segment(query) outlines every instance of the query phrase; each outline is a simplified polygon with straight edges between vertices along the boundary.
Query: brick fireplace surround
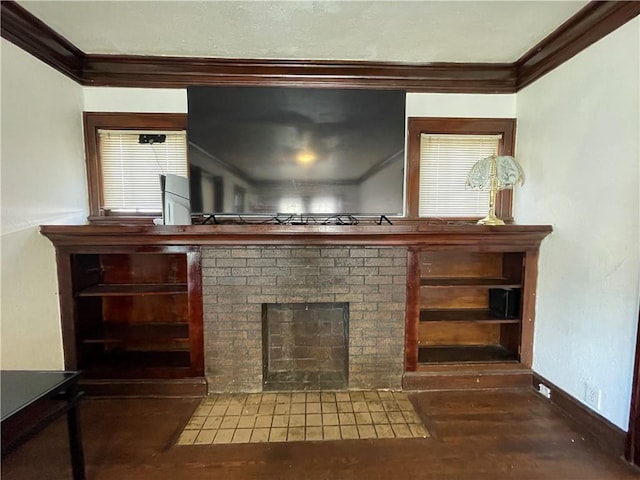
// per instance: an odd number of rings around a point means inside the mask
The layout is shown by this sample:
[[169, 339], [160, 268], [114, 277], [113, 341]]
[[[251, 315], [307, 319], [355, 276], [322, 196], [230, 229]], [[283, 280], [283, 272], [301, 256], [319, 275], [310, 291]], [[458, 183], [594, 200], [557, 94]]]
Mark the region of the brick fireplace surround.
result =
[[403, 247], [299, 246], [235, 246], [231, 247], [202, 247], [205, 371], [210, 392], [258, 392], [263, 390], [263, 352], [262, 311], [265, 304], [344, 303], [349, 304], [348, 361], [348, 389], [385, 388], [401, 389], [404, 360], [404, 335], [406, 296], [407, 249]]

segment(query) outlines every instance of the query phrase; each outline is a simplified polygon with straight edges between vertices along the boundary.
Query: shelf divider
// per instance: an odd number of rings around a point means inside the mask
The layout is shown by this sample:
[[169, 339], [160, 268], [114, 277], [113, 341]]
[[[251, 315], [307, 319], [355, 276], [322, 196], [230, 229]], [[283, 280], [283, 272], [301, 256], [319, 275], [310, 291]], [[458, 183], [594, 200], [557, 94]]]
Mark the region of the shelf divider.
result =
[[444, 288], [455, 287], [471, 287], [494, 288], [521, 288], [522, 284], [519, 282], [503, 277], [422, 277], [420, 284], [424, 287]]
[[170, 295], [187, 293], [187, 283], [175, 283], [171, 284], [100, 284], [85, 288], [75, 294], [80, 297], [85, 297], [96, 296], [100, 297], [111, 296], [132, 296], [155, 295]]
[[420, 309], [420, 322], [428, 322], [441, 323], [445, 322], [458, 323], [468, 323], [468, 322], [505, 324], [520, 323], [520, 318], [506, 318], [497, 316], [488, 309]]
[[99, 334], [90, 336], [83, 339], [83, 343], [136, 344], [152, 343], [154, 344], [162, 343], [171, 344], [189, 342], [189, 326], [187, 322], [164, 323], [124, 323], [104, 322], [102, 332]]

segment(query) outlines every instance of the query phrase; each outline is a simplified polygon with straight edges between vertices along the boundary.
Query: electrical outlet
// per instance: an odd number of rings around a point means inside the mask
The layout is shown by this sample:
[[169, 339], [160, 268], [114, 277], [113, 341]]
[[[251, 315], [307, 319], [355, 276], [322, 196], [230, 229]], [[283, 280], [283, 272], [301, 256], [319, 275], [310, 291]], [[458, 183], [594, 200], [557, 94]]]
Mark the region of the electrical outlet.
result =
[[548, 399], [551, 397], [551, 393], [550, 388], [545, 385], [541, 383], [538, 385], [538, 389], [539, 393]]
[[600, 412], [602, 405], [602, 391], [598, 388], [588, 382], [585, 382], [585, 401], [587, 405]]

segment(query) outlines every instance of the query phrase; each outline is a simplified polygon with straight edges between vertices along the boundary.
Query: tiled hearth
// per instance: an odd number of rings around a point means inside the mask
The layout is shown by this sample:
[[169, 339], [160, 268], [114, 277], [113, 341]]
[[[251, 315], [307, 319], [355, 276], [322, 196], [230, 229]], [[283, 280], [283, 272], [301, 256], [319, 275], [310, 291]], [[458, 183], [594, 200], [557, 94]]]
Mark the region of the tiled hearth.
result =
[[178, 439], [178, 445], [188, 445], [333, 440], [388, 438], [426, 438], [429, 434], [405, 393], [385, 391], [353, 391], [349, 392], [295, 392], [252, 394], [213, 394], [203, 400]]
[[404, 359], [404, 325], [406, 302], [406, 248], [401, 247], [321, 246], [280, 246], [265, 246], [203, 247], [202, 253], [205, 353], [205, 371], [210, 392], [263, 392], [264, 343], [263, 336], [263, 311], [267, 305], [306, 304], [345, 304], [348, 311], [348, 329], [346, 333], [348, 357], [347, 382], [346, 389], [397, 389], [401, 387]]

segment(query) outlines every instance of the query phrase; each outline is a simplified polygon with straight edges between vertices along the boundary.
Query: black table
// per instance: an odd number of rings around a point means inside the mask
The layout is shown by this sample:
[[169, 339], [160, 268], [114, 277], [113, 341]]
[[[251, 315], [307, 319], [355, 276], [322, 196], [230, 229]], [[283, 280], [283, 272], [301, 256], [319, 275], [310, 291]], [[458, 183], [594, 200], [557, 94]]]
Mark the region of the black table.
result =
[[82, 394], [78, 389], [79, 372], [61, 371], [0, 371], [0, 384], [2, 452], [3, 457], [20, 444], [66, 413], [68, 426], [73, 476], [73, 480], [84, 480], [84, 459], [78, 411], [78, 402]]

